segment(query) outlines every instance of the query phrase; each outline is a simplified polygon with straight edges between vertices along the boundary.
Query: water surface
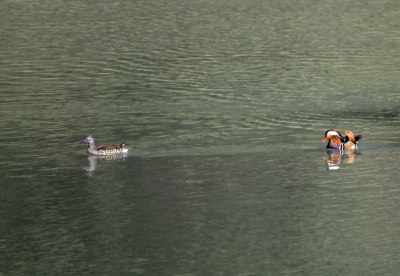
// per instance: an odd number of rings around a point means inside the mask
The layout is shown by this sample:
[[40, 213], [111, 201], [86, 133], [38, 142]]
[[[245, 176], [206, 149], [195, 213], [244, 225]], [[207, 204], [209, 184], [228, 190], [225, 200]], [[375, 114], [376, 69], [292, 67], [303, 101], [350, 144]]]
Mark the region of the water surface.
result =
[[[399, 210], [400, 206], [399, 173], [399, 97], [398, 89], [400, 32], [397, 24], [400, 4], [395, 1], [335, 1], [185, 1], [50, 1], [6, 1], [0, 4], [0, 86], [1, 198], [0, 275], [273, 275], [277, 274], [310, 275], [396, 275], [400, 267]], [[340, 156], [328, 155], [321, 140], [326, 129], [352, 130], [363, 135], [359, 153]], [[88, 157], [78, 141], [86, 134], [93, 134], [100, 143], [129, 142], [136, 150], [125, 157], [103, 158]]]

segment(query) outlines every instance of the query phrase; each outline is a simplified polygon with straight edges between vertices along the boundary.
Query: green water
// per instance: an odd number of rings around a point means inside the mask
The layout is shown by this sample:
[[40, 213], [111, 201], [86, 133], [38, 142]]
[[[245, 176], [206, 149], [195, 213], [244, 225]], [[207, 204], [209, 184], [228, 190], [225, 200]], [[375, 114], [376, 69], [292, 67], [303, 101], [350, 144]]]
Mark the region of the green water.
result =
[[[0, 5], [0, 143], [2, 150], [0, 161], [1, 180], [0, 215], [0, 275], [378, 275], [397, 275], [400, 268], [400, 251], [399, 126], [400, 30], [397, 23], [400, 15], [400, 4], [395, 1], [159, 1], [35, 1], [3, 1]], [[342, 156], [328, 155], [322, 140], [325, 130], [335, 128], [363, 134], [359, 153]], [[136, 149], [125, 157], [96, 158], [86, 156], [85, 146], [77, 143], [87, 134], [95, 135], [99, 143], [130, 143]]]

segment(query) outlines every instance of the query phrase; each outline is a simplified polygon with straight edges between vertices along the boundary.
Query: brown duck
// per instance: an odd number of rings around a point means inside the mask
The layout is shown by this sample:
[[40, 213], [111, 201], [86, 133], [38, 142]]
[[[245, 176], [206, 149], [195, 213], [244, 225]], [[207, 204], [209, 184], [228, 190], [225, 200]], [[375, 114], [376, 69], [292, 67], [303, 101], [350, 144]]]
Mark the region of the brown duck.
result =
[[343, 133], [338, 131], [339, 130], [328, 130], [325, 132], [325, 136], [323, 140], [324, 141], [328, 141], [327, 147], [325, 148], [329, 149], [350, 150], [356, 150], [358, 147], [358, 143], [362, 137], [362, 135], [359, 135], [355, 136], [352, 131], [347, 130]]
[[87, 152], [92, 155], [108, 155], [123, 154], [128, 153], [129, 149], [125, 147], [126, 143], [116, 144], [107, 144], [97, 147], [95, 138], [90, 135], [85, 137], [79, 142], [82, 143], [87, 143], [88, 145]]

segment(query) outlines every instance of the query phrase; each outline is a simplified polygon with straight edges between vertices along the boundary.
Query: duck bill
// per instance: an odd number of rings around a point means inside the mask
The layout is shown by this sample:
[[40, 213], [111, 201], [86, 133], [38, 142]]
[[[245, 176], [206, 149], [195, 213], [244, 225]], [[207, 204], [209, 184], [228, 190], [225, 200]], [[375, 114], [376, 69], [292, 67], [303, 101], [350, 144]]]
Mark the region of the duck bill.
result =
[[322, 141], [325, 142], [329, 140], [329, 139], [325, 137], [325, 139], [324, 137]]

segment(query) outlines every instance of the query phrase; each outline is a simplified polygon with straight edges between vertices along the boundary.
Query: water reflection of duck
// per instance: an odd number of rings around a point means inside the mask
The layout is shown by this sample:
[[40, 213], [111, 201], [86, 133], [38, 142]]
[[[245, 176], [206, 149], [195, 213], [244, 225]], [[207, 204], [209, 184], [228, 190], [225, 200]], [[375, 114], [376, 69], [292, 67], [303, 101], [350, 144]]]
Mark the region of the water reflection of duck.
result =
[[124, 161], [126, 156], [125, 154], [115, 154], [113, 155], [89, 155], [88, 158], [88, 162], [89, 166], [88, 167], [84, 167], [84, 170], [90, 175], [91, 175], [95, 172], [97, 168], [98, 160], [119, 160]]
[[363, 137], [360, 135], [354, 136], [353, 132], [347, 130], [343, 133], [340, 132], [336, 130], [328, 130], [325, 132], [325, 136], [323, 140], [324, 141], [328, 141], [327, 147], [325, 148], [329, 149], [348, 150], [354, 150], [358, 149], [358, 144], [359, 140]]
[[327, 154], [328, 155], [323, 158], [326, 163], [328, 170], [337, 170], [341, 168], [343, 164], [350, 164], [354, 162], [355, 160], [356, 154], [358, 154], [358, 150], [352, 150], [346, 151], [344, 152], [337, 149], [328, 149]]
[[107, 144], [97, 147], [95, 138], [93, 136], [89, 135], [90, 136], [83, 137], [85, 138], [79, 142], [82, 143], [87, 143], [88, 145], [87, 152], [92, 155], [111, 155], [128, 153], [129, 149], [125, 147], [126, 143], [116, 144]]

